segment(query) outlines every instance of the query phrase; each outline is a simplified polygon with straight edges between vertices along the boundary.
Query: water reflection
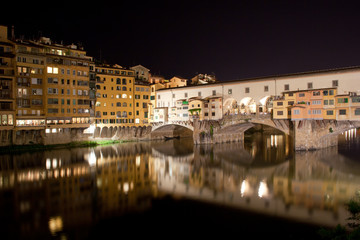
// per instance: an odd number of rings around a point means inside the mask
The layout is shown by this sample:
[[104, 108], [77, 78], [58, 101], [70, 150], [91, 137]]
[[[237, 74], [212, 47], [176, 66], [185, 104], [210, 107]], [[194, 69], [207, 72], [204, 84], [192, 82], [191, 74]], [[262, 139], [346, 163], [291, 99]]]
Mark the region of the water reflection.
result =
[[[89, 228], [98, 222], [111, 216], [120, 216], [129, 212], [142, 212], [152, 207], [152, 199], [168, 194], [222, 204], [233, 207], [329, 226], [344, 224], [348, 214], [342, 204], [360, 191], [360, 162], [341, 152], [348, 152], [340, 146], [319, 151], [293, 153], [291, 142], [283, 135], [265, 134], [255, 133], [251, 139], [247, 139], [244, 144], [234, 143], [194, 146], [191, 140], [187, 139], [122, 144], [92, 148], [69, 149], [7, 155], [0, 155], [0, 206], [2, 227], [18, 237], [32, 235], [55, 236], [80, 226]], [[357, 136], [353, 131], [350, 139], [346, 134], [344, 141], [357, 141]]]

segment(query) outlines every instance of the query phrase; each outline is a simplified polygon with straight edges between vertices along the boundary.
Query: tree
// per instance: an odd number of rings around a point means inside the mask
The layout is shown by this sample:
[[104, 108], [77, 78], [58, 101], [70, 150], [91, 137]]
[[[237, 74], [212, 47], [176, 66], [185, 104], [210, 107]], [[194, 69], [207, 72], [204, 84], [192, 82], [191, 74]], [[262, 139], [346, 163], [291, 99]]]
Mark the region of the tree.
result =
[[318, 232], [322, 239], [342, 240], [343, 239], [351, 240], [360, 239], [360, 197], [358, 196], [357, 196], [352, 199], [348, 201], [345, 205], [347, 209], [351, 215], [347, 220], [349, 221], [347, 224], [348, 228], [339, 224], [333, 229], [329, 229], [321, 228]]

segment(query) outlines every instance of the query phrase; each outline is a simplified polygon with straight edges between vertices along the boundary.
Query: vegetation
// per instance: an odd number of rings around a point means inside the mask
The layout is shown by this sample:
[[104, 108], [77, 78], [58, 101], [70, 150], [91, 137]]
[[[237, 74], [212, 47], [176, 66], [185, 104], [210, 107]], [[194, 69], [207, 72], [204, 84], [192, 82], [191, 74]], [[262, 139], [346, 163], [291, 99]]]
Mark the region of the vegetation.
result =
[[360, 197], [358, 196], [357, 196], [345, 204], [347, 209], [351, 215], [347, 220], [348, 220], [347, 227], [339, 225], [338, 225], [333, 229], [329, 229], [321, 228], [318, 232], [318, 233], [321, 237], [321, 239], [332, 240], [343, 240], [341, 239], [351, 240], [360, 239]]
[[83, 147], [94, 147], [100, 145], [106, 145], [111, 144], [122, 143], [125, 141], [119, 140], [101, 140], [97, 141], [89, 141], [73, 142], [65, 144], [44, 145], [42, 144], [20, 145], [15, 145], [3, 147], [0, 147], [0, 154], [9, 153], [30, 152], [43, 150], [64, 149]]

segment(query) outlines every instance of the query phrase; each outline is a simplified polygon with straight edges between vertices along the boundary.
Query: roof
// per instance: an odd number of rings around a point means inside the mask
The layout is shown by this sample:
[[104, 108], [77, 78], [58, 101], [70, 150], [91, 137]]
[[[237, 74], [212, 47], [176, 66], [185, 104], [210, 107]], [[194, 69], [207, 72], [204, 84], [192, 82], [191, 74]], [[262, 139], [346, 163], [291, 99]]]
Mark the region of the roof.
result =
[[318, 91], [330, 89], [337, 89], [337, 87], [331, 87], [329, 88], [323, 88], [311, 89], [299, 90], [287, 91], [283, 91], [284, 94], [288, 93], [303, 92]]
[[[206, 86], [211, 86], [229, 84], [238, 82], [257, 81], [272, 79], [285, 77], [298, 76], [304, 75], [317, 74], [335, 72], [351, 70], [360, 70], [360, 66], [350, 66], [348, 67], [336, 68], [320, 70], [309, 71], [305, 72], [291, 73], [287, 74], [273, 75], [258, 77], [241, 79], [226, 81], [219, 81], [214, 83], [210, 83], [206, 84]], [[172, 88], [162, 89], [159, 91], [164, 90], [180, 88], [188, 88], [195, 87], [195, 88], [199, 85], [192, 85], [188, 86], [176, 87]], [[200, 85], [203, 86], [205, 86], [204, 85]]]
[[147, 71], [151, 71], [149, 69], [139, 64], [139, 65], [132, 66], [131, 69], [139, 67], [146, 69]]

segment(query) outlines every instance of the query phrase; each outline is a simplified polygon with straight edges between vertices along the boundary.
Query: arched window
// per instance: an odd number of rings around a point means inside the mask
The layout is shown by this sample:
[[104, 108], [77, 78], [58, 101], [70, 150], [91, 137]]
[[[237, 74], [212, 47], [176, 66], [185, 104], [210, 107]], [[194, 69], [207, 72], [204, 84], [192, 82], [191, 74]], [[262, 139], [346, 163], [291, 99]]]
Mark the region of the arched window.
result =
[[128, 112], [124, 111], [123, 110], [122, 117], [126, 117], [125, 118], [127, 117], [127, 113]]
[[121, 102], [117, 102], [116, 105], [117, 107], [121, 107]]
[[119, 118], [121, 117], [121, 111], [117, 111], [116, 113], [116, 117]]
[[122, 94], [122, 98], [126, 99], [127, 98], [127, 94]]
[[123, 107], [127, 107], [127, 103], [125, 101], [123, 104]]
[[123, 91], [126, 91], [127, 89], [124, 85], [122, 88]]

